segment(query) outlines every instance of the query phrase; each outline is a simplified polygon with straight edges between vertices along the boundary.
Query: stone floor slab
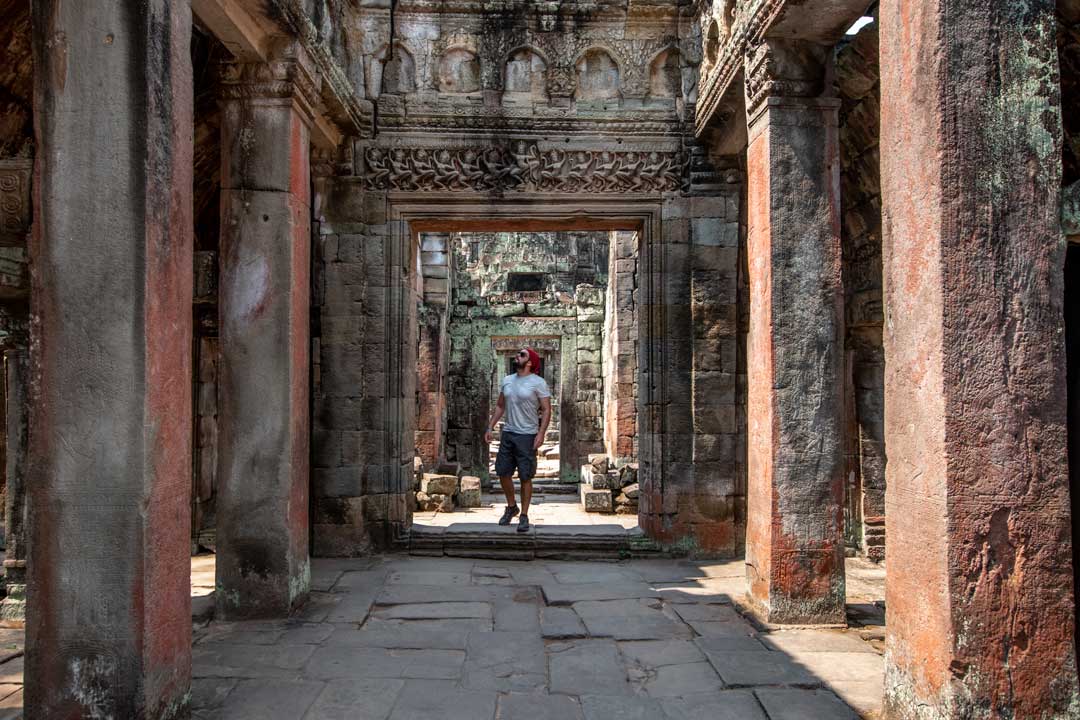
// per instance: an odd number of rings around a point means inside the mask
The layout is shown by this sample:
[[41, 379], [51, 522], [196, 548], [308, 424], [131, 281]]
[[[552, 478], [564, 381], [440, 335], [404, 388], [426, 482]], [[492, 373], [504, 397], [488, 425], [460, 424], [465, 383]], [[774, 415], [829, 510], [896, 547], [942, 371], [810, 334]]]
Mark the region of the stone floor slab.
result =
[[722, 652], [706, 650], [706, 656], [726, 685], [733, 687], [745, 687], [787, 685], [814, 687], [821, 684], [821, 680], [784, 654], [776, 652]]
[[592, 639], [550, 643], [547, 648], [550, 688], [551, 693], [581, 696], [586, 695], [628, 695], [632, 693], [614, 641]]
[[463, 684], [465, 688], [505, 692], [531, 692], [547, 687], [547, 667], [544, 645], [537, 632], [496, 632], [487, 633], [474, 633], [469, 636], [464, 667]]
[[456, 619], [490, 619], [492, 615], [491, 606], [484, 602], [430, 602], [426, 603], [404, 604], [378, 608], [371, 613], [373, 617], [384, 619], [419, 620]]
[[359, 679], [351, 678], [346, 680], [336, 680], [328, 682], [305, 716], [303, 720], [387, 720], [406, 681], [395, 679]]
[[587, 695], [581, 697], [582, 709], [586, 720], [661, 720], [665, 717], [664, 712], [659, 702], [653, 698], [638, 696], [623, 696]]
[[656, 601], [640, 600], [614, 600], [610, 601], [590, 601], [574, 603], [573, 607], [585, 625], [590, 635], [594, 637], [609, 637], [619, 640], [655, 640], [685, 638], [690, 638], [693, 634], [689, 627], [676, 618], [663, 612]]
[[716, 692], [724, 688], [724, 684], [716, 672], [708, 662], [660, 666], [653, 671], [639, 684], [643, 691], [652, 698], [670, 698], [705, 693]]
[[363, 625], [363, 629], [391, 631], [402, 629], [437, 632], [448, 629], [456, 629], [468, 632], [489, 632], [494, 629], [492, 619], [488, 618], [457, 618], [428, 620], [386, 619], [371, 616]]
[[746, 596], [745, 579], [741, 578], [723, 578], [703, 577], [672, 583], [653, 583], [652, 587], [667, 601], [673, 603], [711, 603], [724, 604], [739, 601]]
[[645, 583], [591, 583], [561, 584], [557, 583], [543, 583], [542, 588], [546, 602], [550, 605], [568, 605], [580, 602], [591, 601], [650, 598], [656, 598], [660, 595]]
[[762, 642], [773, 649], [785, 652], [831, 652], [876, 654], [874, 648], [855, 633], [847, 631], [830, 629], [795, 629], [775, 631], [761, 635]]
[[393, 585], [384, 587], [378, 594], [375, 601], [380, 606], [388, 605], [417, 604], [436, 602], [486, 602], [492, 600], [495, 596], [490, 587], [466, 585], [451, 585], [447, 586], [429, 585]]
[[496, 716], [498, 720], [583, 720], [582, 708], [579, 699], [561, 695], [543, 695], [514, 693], [501, 695], [498, 700], [498, 706]]
[[766, 711], [770, 720], [858, 720], [858, 716], [832, 692], [823, 689], [815, 690], [788, 688], [762, 688], [754, 692]]
[[361, 678], [456, 680], [460, 678], [466, 652], [453, 650], [409, 649], [362, 647], [347, 645], [327, 645], [316, 650], [304, 668], [305, 676], [320, 679]]
[[295, 677], [299, 669], [303, 667], [315, 649], [313, 645], [275, 646], [219, 643], [215, 644], [199, 644], [192, 648], [193, 677], [225, 677], [250, 679]]
[[646, 668], [656, 668], [668, 665], [678, 665], [691, 663], [706, 662], [705, 654], [692, 642], [687, 640], [659, 640], [657, 641], [627, 641], [617, 643], [622, 655], [627, 662]]
[[302, 718], [317, 696], [322, 692], [324, 684], [320, 682], [286, 679], [258, 679], [241, 681], [229, 694], [220, 708], [220, 717], [229, 720], [264, 720], [269, 717], [292, 718]]
[[540, 630], [540, 606], [538, 594], [530, 589], [521, 591], [517, 600], [513, 598], [495, 601], [492, 605], [494, 616], [494, 630], [499, 631], [531, 631], [539, 636]]
[[497, 697], [495, 693], [482, 691], [461, 689], [451, 682], [430, 681], [430, 682], [410, 681], [405, 683], [390, 716], [390, 720], [493, 720], [495, 712]]
[[564, 607], [542, 607], [540, 613], [541, 631], [543, 638], [554, 639], [563, 639], [585, 637], [587, 633], [586, 628], [572, 608]]
[[849, 682], [860, 682], [875, 677], [881, 677], [884, 673], [884, 658], [875, 653], [853, 652], [824, 652], [799, 651], [784, 653], [817, 677], [828, 683]]
[[386, 586], [400, 585], [430, 586], [444, 587], [458, 585], [469, 585], [471, 581], [471, 572], [467, 571], [427, 570], [398, 570], [390, 573], [386, 580]]
[[721, 692], [695, 695], [678, 698], [667, 698], [659, 701], [668, 720], [768, 720], [751, 690], [726, 690]]
[[[357, 647], [373, 647], [407, 649], [424, 649], [465, 650], [467, 639], [470, 629], [452, 625], [433, 627], [426, 623], [399, 623], [383, 625], [370, 623], [359, 629], [352, 625], [335, 626], [334, 632], [326, 641], [326, 645], [345, 645]], [[461, 621], [431, 621], [436, 622], [458, 623]], [[488, 625], [487, 632], [492, 629]]]
[[191, 684], [191, 710], [208, 710], [220, 708], [229, 694], [235, 687], [239, 681], [233, 678], [194, 678]]
[[551, 563], [547, 566], [559, 584], [617, 583], [621, 584], [644, 583], [644, 579], [629, 566], [620, 565], [597, 562], [566, 562], [562, 563]]

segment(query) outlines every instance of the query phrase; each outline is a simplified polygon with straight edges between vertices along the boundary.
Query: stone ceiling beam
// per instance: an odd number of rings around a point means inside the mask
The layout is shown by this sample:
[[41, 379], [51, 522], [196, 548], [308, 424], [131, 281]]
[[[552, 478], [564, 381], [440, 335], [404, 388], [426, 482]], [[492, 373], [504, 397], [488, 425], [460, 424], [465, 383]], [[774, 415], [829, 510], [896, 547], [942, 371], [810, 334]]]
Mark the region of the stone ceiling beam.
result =
[[248, 62], [264, 61], [268, 60], [272, 34], [280, 34], [276, 27], [259, 17], [258, 11], [253, 15], [241, 0], [191, 0], [192, 11], [199, 20], [238, 60]]
[[866, 0], [805, 0], [799, 3], [788, 0], [754, 0], [741, 6], [735, 17], [726, 20], [720, 17], [716, 19], [725, 35], [718, 38], [720, 43], [710, 56], [709, 35], [713, 20], [706, 18], [702, 22], [707, 54], [701, 68], [700, 90], [695, 119], [695, 132], [699, 137], [706, 131], [716, 115], [723, 112], [726, 97], [743, 67], [744, 59], [748, 51], [759, 44], [767, 37], [794, 39], [829, 46], [834, 45], [848, 28], [865, 12], [870, 3]]

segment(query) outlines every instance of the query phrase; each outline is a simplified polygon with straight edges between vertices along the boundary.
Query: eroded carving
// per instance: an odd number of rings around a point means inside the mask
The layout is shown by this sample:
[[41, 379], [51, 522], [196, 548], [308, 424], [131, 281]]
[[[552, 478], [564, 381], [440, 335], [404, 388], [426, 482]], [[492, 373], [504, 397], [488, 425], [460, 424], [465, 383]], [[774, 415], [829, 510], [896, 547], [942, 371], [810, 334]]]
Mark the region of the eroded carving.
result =
[[579, 100], [598, 100], [618, 97], [620, 90], [620, 69], [618, 64], [607, 51], [600, 48], [592, 48], [585, 52], [576, 63], [577, 77], [577, 88], [575, 97]]
[[428, 192], [451, 191], [523, 191], [569, 193], [663, 192], [680, 190], [687, 185], [686, 163], [680, 152], [661, 152], [540, 149], [535, 143], [519, 142], [511, 149], [495, 147], [447, 149], [401, 148], [388, 149], [371, 147], [364, 150], [361, 176], [365, 187], [372, 190], [394, 190]]
[[522, 48], [511, 54], [505, 69], [504, 90], [508, 93], [532, 94], [538, 96], [544, 96], [546, 92], [546, 76], [547, 64], [539, 54], [529, 48]]
[[476, 54], [467, 48], [457, 47], [447, 51], [440, 59], [438, 73], [438, 88], [441, 92], [461, 94], [471, 93], [479, 91], [481, 87], [481, 74], [480, 61]]

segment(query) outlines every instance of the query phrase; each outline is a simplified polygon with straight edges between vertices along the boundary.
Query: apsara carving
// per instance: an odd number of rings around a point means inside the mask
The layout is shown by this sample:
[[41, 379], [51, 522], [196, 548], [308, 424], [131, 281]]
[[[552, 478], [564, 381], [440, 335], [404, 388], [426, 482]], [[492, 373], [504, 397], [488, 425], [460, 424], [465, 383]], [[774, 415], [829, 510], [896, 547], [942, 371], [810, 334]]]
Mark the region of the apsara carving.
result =
[[688, 185], [685, 159], [679, 152], [540, 149], [535, 143], [520, 142], [512, 149], [498, 147], [446, 149], [406, 148], [386, 149], [371, 146], [364, 151], [363, 183], [367, 189], [430, 192], [449, 191], [508, 192], [517, 191], [583, 193], [665, 192], [683, 189]]

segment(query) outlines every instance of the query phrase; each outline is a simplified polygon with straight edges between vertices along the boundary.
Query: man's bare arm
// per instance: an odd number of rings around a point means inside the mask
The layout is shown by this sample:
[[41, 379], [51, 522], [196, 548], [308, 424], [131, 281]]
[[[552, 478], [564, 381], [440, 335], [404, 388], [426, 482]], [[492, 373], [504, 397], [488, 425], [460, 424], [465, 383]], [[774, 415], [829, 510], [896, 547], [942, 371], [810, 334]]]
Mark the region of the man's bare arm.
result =
[[552, 412], [551, 397], [540, 399], [541, 410], [542, 416], [539, 430], [534, 442], [534, 450], [538, 449], [543, 442], [550, 422]]
[[496, 406], [496, 408], [489, 422], [484, 434], [485, 443], [490, 443], [492, 440], [492, 431], [505, 412], [505, 396], [500, 392]]

